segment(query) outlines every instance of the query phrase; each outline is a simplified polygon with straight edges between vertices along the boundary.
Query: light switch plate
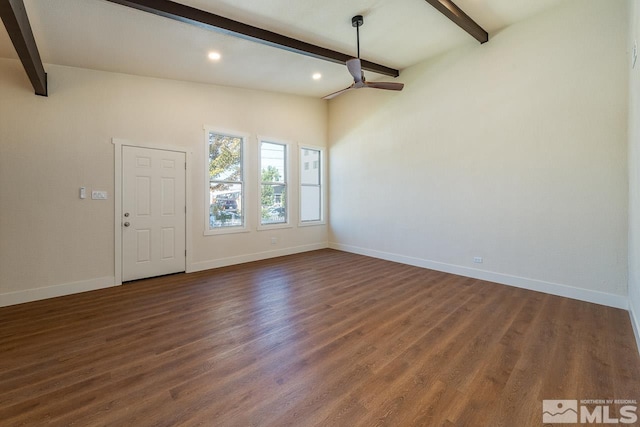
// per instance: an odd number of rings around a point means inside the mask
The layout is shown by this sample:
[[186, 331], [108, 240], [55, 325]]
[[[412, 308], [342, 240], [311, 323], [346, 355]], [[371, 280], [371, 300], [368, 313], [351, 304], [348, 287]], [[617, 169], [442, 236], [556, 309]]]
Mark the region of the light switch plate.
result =
[[93, 200], [107, 200], [108, 196], [106, 191], [92, 191], [91, 195]]

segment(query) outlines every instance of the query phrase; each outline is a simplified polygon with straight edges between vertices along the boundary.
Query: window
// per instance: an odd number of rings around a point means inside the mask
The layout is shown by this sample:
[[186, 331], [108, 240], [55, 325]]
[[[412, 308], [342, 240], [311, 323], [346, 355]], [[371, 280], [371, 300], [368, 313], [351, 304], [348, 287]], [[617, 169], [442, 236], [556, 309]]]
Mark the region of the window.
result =
[[207, 130], [207, 171], [208, 189], [206, 206], [208, 206], [208, 225], [205, 229], [209, 231], [244, 227], [244, 211], [243, 207], [244, 195], [243, 168], [243, 153], [244, 137], [216, 132], [211, 130]]
[[287, 145], [285, 144], [264, 141], [260, 140], [260, 158], [261, 180], [260, 184], [261, 210], [261, 225], [278, 224], [286, 224], [288, 220], [287, 197]]
[[[300, 180], [301, 184], [300, 193], [300, 221], [304, 223], [307, 222], [317, 222], [322, 220], [322, 175], [321, 171], [322, 151], [318, 149], [302, 148], [300, 153], [301, 155], [301, 167]], [[313, 164], [313, 168], [309, 168], [309, 163]]]

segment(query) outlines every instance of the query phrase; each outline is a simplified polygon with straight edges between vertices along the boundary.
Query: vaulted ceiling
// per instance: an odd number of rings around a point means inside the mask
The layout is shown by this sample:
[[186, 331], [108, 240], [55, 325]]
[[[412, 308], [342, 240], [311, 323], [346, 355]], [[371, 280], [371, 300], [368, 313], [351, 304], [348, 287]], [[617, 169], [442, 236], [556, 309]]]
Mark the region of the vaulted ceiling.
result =
[[[320, 97], [349, 85], [352, 80], [344, 65], [324, 61], [256, 43], [155, 15], [103, 0], [24, 0], [27, 12], [40, 54], [45, 64], [54, 64], [146, 76], [281, 92], [316, 97]], [[356, 36], [350, 17], [359, 14], [364, 15], [365, 24], [360, 30], [361, 58], [400, 70], [462, 45], [479, 44], [476, 40], [423, 0], [325, 0], [321, 2], [306, 0], [178, 0], [177, 2], [316, 45], [356, 56]], [[454, 0], [455, 4], [492, 35], [506, 27], [570, 0]], [[4, 27], [0, 25], [0, 57], [17, 58], [16, 52]], [[367, 80], [388, 80], [392, 79], [367, 71]], [[206, 56], [212, 51], [220, 53], [221, 59], [213, 62]], [[312, 80], [313, 73], [321, 73], [322, 79]]]

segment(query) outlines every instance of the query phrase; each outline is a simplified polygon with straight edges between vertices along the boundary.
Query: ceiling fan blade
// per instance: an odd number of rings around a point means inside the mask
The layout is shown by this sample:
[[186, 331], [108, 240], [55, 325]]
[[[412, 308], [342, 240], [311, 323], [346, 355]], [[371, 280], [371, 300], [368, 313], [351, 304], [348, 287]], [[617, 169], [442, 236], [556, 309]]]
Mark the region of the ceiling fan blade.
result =
[[346, 61], [347, 67], [350, 73], [353, 77], [356, 83], [361, 83], [363, 80], [363, 74], [361, 66], [361, 62], [359, 58], [353, 58]]
[[403, 89], [404, 85], [403, 83], [393, 82], [365, 82], [366, 87], [372, 88], [389, 90], [400, 91]]
[[333, 93], [321, 98], [327, 100], [332, 99], [343, 93], [344, 93], [353, 89], [355, 89], [355, 84], [352, 85], [346, 88]]
[[364, 75], [360, 58], [360, 49], [359, 28], [363, 23], [363, 16], [357, 15], [352, 18], [352, 26], [356, 27], [357, 35], [357, 48], [358, 57], [347, 60], [346, 65], [355, 82], [349, 87], [326, 96], [322, 98], [328, 100], [336, 97], [343, 93], [353, 89], [370, 88], [382, 89], [396, 91], [400, 91], [404, 88], [404, 83], [390, 82], [367, 82]]

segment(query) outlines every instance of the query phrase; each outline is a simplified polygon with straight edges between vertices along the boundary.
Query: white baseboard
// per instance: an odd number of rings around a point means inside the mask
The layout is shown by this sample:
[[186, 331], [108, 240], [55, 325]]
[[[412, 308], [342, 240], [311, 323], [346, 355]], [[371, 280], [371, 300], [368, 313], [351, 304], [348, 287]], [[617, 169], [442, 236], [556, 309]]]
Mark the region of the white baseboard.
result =
[[14, 305], [34, 301], [62, 296], [94, 290], [111, 287], [115, 285], [115, 278], [111, 276], [80, 281], [41, 288], [30, 289], [19, 291], [0, 294], [0, 307]]
[[[94, 290], [116, 286], [115, 277], [111, 276], [63, 284], [0, 294], [0, 307], [13, 305], [78, 293]], [[299, 253], [327, 248], [329, 244], [326, 242], [316, 244], [299, 246], [232, 257], [196, 263], [191, 264], [187, 272], [193, 272], [237, 264]]]
[[516, 287], [574, 299], [627, 310], [629, 309], [627, 296], [606, 293], [538, 280], [498, 273], [428, 260], [354, 246], [330, 242], [329, 247], [333, 249], [359, 254], [410, 265], [478, 279]]
[[629, 313], [632, 326], [635, 336], [636, 342], [638, 350], [640, 354], [640, 317], [638, 317], [640, 314], [636, 307], [635, 308], [631, 302], [629, 305]]
[[187, 270], [188, 273], [223, 267], [233, 265], [256, 261], [299, 253], [316, 250], [324, 249], [329, 247], [327, 242], [300, 246], [299, 246], [269, 251], [224, 258], [214, 260], [192, 263]]

